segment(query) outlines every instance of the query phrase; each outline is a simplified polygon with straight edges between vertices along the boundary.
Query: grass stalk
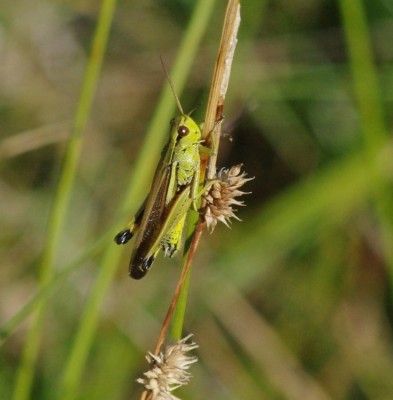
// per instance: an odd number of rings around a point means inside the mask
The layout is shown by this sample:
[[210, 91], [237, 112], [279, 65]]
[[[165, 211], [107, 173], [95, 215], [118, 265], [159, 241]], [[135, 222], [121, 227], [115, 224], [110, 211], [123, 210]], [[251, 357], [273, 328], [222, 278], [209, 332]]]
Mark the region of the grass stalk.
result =
[[380, 85], [378, 81], [378, 72], [372, 51], [372, 45], [364, 6], [362, 0], [340, 0], [340, 5], [352, 74], [355, 97], [358, 105], [363, 134], [363, 143], [369, 168], [377, 171], [373, 194], [375, 207], [381, 235], [383, 253], [388, 267], [391, 285], [393, 285], [393, 249], [391, 245], [393, 241], [393, 210], [391, 202], [392, 192], [389, 184], [380, 172], [380, 167], [378, 163], [378, 156], [383, 145], [388, 137], [388, 133], [384, 117], [383, 104]]
[[75, 258], [74, 260], [62, 267], [60, 272], [52, 276], [51, 280], [44, 286], [43, 285], [32, 298], [8, 321], [0, 327], [0, 346], [2, 346], [7, 339], [27, 317], [34, 313], [38, 304], [43, 301], [47, 301], [49, 297], [53, 294], [58, 287], [63, 284], [71, 273], [81, 266], [82, 263], [96, 254], [102, 249], [104, 243], [106, 243], [110, 238], [107, 232], [89, 247], [84, 250], [82, 254]]
[[[39, 270], [39, 282], [40, 288], [45, 287], [50, 281], [53, 275], [53, 269], [63, 227], [81, 150], [83, 135], [88, 119], [101, 67], [113, 14], [114, 6], [117, 0], [107, 0], [103, 3], [90, 55], [87, 66], [75, 117], [72, 133], [68, 142], [59, 182], [49, 217], [47, 232]], [[21, 362], [17, 377], [15, 389], [13, 396], [13, 400], [24, 400], [29, 399], [34, 375], [34, 371], [39, 348], [45, 309], [45, 299], [37, 303], [32, 324], [28, 332]]]
[[[214, 71], [204, 125], [204, 131], [202, 135], [205, 139], [211, 133], [209, 142], [212, 146], [212, 150], [209, 167], [215, 168], [218, 145], [221, 133], [220, 127], [220, 123], [222, 119], [223, 107], [230, 74], [234, 51], [236, 45], [238, 28], [240, 21], [240, 7], [239, 0], [230, 0], [227, 6], [220, 45]], [[165, 318], [155, 346], [154, 354], [158, 355], [165, 340], [169, 324], [172, 319], [172, 327], [170, 336], [172, 340], [180, 340], [182, 336], [191, 272], [191, 264], [206, 224], [197, 213], [190, 209], [187, 219], [188, 226], [183, 259], [183, 268], [173, 297]], [[201, 160], [201, 179], [200, 190], [204, 185], [204, 180], [207, 160], [206, 157]], [[141, 393], [140, 400], [150, 399], [151, 395], [146, 390]]]
[[[210, 145], [212, 152], [209, 157], [208, 178], [213, 180], [216, 170], [216, 162], [221, 131], [221, 121], [223, 117], [224, 102], [228, 86], [233, 57], [237, 41], [237, 34], [240, 21], [240, 4], [238, 0], [230, 0], [227, 5], [221, 38], [214, 70], [205, 117], [203, 132], [203, 136]], [[189, 222], [191, 229], [188, 233], [185, 246], [184, 267], [182, 268], [187, 268], [187, 275], [184, 279], [184, 284], [178, 298], [178, 302], [174, 312], [171, 335], [172, 339], [181, 339], [185, 315], [191, 269], [190, 265], [197, 246], [199, 242], [204, 225], [199, 219], [199, 216], [190, 209]], [[204, 185], [204, 178], [206, 173], [207, 157], [201, 157], [201, 181], [200, 190]], [[195, 232], [198, 234], [193, 237]]]
[[[101, 264], [98, 269], [99, 272], [89, 297], [67, 361], [65, 366], [60, 393], [60, 399], [67, 400], [75, 398], [79, 384], [98, 322], [100, 306], [111, 282], [121, 255], [121, 250], [110, 241], [104, 253]], [[141, 192], [153, 171], [151, 159], [158, 159], [164, 139], [167, 134], [167, 125], [172, 116], [175, 101], [169, 88], [165, 87], [159, 100], [157, 108], [148, 129], [145, 142], [136, 163], [133, 167], [128, 187], [116, 220], [130, 211], [130, 204], [136, 209], [142, 199]], [[196, 6], [180, 48], [172, 73], [172, 78], [178, 91], [181, 92], [198, 49], [200, 41], [203, 36], [214, 7], [215, 0], [199, 0]]]
[[[173, 340], [180, 340], [182, 336], [188, 296], [191, 273], [191, 263], [200, 238], [204, 229], [203, 225], [199, 223], [199, 215], [191, 210], [187, 219], [187, 234], [185, 240], [185, 247], [183, 257], [183, 265], [181, 279], [179, 280], [181, 283], [180, 288], [175, 305], [171, 328], [170, 337]], [[159, 349], [158, 344], [155, 350]]]

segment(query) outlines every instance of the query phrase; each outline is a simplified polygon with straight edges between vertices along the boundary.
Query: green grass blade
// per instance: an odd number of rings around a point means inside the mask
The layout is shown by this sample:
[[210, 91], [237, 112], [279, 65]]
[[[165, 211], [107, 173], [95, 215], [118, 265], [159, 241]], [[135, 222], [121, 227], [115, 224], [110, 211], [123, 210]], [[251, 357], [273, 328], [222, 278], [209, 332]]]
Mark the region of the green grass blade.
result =
[[[115, 0], [107, 0], [103, 4], [90, 56], [87, 67], [75, 118], [73, 130], [67, 148], [59, 182], [49, 220], [44, 250], [40, 266], [40, 286], [44, 287], [52, 278], [54, 264], [60, 237], [75, 176], [82, 143], [82, 135], [86, 126], [92, 103], [102, 62], [114, 8]], [[45, 301], [37, 303], [33, 322], [28, 334], [21, 364], [18, 373], [13, 400], [24, 400], [29, 398], [34, 374], [35, 363], [39, 349], [39, 345], [45, 308]]]
[[7, 322], [0, 328], [0, 346], [2, 346], [7, 339], [25, 319], [35, 311], [37, 306], [41, 302], [46, 301], [54, 292], [56, 288], [58, 288], [71, 273], [82, 265], [84, 261], [90, 258], [103, 248], [104, 243], [106, 244], [111, 238], [109, 232], [103, 235], [89, 247], [84, 250], [82, 254], [73, 261], [61, 268], [61, 272], [57, 273], [45, 286], [41, 286], [39, 291]]
[[[183, 329], [188, 296], [189, 286], [192, 269], [192, 264], [188, 271], [173, 314], [171, 327], [170, 334], [170, 338], [175, 341], [181, 339], [183, 335]], [[199, 214], [192, 210], [190, 210], [187, 219], [187, 226], [186, 228], [187, 232], [185, 240], [184, 249], [184, 253], [182, 259], [182, 268], [185, 268], [190, 251], [192, 242], [197, 226], [199, 219]]]
[[[104, 254], [97, 279], [93, 287], [84, 312], [75, 340], [65, 367], [60, 394], [60, 400], [69, 400], [75, 397], [98, 321], [100, 306], [112, 279], [122, 252], [117, 246], [110, 242]], [[150, 161], [158, 158], [164, 138], [167, 134], [167, 127], [173, 111], [174, 99], [170, 89], [166, 86], [159, 100], [156, 112], [148, 129], [145, 142], [137, 162], [133, 167], [130, 182], [118, 215], [123, 215], [130, 210], [130, 203], [136, 208], [142, 198], [141, 191], [146, 180], [152, 173], [154, 166]], [[181, 46], [179, 53], [172, 71], [172, 78], [178, 91], [181, 92], [194, 59], [195, 59], [200, 41], [204, 33], [215, 4], [215, 0], [200, 0], [197, 4]]]
[[[377, 168], [376, 157], [381, 146], [388, 136], [384, 118], [383, 104], [378, 79], [378, 73], [373, 56], [370, 36], [367, 24], [366, 11], [361, 0], [341, 0], [340, 3], [344, 29], [348, 48], [350, 65], [353, 79], [355, 97], [358, 104], [364, 139], [364, 146], [366, 151], [369, 168]], [[381, 174], [377, 174], [374, 184], [374, 199], [378, 221], [380, 226], [384, 255], [389, 268], [390, 280], [393, 285], [393, 249], [391, 245], [393, 238], [393, 210], [391, 202], [392, 191], [389, 184]]]

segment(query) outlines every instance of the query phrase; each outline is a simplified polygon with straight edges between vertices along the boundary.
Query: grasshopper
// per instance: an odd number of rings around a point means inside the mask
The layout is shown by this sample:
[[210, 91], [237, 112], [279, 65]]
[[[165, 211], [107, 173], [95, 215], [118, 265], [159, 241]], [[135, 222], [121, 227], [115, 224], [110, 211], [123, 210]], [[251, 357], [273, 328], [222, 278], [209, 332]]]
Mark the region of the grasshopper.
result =
[[150, 191], [145, 201], [126, 229], [119, 232], [114, 239], [117, 244], [125, 244], [135, 235], [135, 242], [129, 266], [129, 273], [132, 278], [137, 279], [143, 278], [151, 266], [161, 249], [165, 256], [172, 257], [181, 247], [182, 234], [188, 209], [192, 206], [197, 211], [198, 190], [200, 177], [200, 155], [201, 141], [201, 129], [195, 121], [189, 115], [185, 114], [168, 73], [163, 63], [164, 69], [181, 114], [171, 121], [170, 137], [162, 153], [160, 161], [156, 169]]

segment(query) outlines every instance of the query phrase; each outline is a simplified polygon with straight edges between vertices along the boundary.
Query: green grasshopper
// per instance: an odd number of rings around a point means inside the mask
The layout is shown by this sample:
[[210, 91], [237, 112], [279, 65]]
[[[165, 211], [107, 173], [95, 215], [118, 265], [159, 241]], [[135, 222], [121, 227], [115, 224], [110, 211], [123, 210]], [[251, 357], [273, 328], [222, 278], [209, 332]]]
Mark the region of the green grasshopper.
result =
[[118, 233], [114, 239], [117, 244], [125, 244], [136, 234], [135, 242], [129, 266], [129, 273], [132, 278], [137, 279], [143, 278], [151, 266], [161, 249], [165, 256], [172, 257], [181, 247], [182, 234], [188, 209], [192, 206], [197, 211], [198, 190], [200, 178], [200, 157], [199, 152], [201, 147], [201, 129], [195, 121], [188, 115], [184, 113], [178, 97], [175, 92], [173, 84], [163, 64], [170, 85], [178, 106], [181, 115], [171, 120], [170, 138], [162, 153], [160, 161], [156, 169], [151, 189], [144, 203], [126, 229]]

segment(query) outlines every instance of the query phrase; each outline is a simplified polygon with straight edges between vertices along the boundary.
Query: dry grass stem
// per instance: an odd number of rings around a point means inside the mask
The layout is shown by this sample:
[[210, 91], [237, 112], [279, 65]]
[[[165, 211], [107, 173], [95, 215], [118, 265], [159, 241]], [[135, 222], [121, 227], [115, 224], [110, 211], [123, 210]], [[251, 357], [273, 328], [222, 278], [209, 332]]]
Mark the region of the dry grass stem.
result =
[[164, 320], [157, 342], [155, 348], [154, 354], [158, 354], [164, 342], [170, 321], [174, 311], [177, 303], [186, 278], [191, 266], [191, 262], [195, 252], [204, 228], [204, 224], [199, 224], [195, 233], [191, 244], [190, 251], [176, 287], [175, 293], [173, 297]]
[[237, 42], [237, 34], [240, 22], [240, 4], [238, 0], [228, 1], [223, 30], [218, 54], [213, 75], [207, 108], [204, 122], [203, 137], [206, 139], [213, 151], [209, 159], [207, 179], [213, 179], [216, 171], [216, 161], [218, 152], [219, 142], [221, 134], [221, 122], [223, 118], [223, 113], [225, 98], [229, 82], [230, 75], [234, 53]]
[[[223, 108], [231, 70], [232, 62], [237, 41], [237, 33], [240, 21], [240, 5], [238, 0], [230, 0], [227, 6], [222, 35], [217, 58], [214, 71], [205, 118], [203, 132], [203, 136], [206, 140], [207, 144], [213, 149], [209, 159], [209, 173], [208, 178], [214, 178], [216, 171], [216, 161], [219, 141], [221, 133], [220, 123], [223, 118]], [[206, 226], [206, 222], [200, 219], [192, 239], [189, 252], [181, 274], [172, 300], [164, 320], [155, 348], [154, 353], [149, 355], [154, 362], [161, 353], [170, 321], [172, 317], [191, 267], [191, 263], [200, 240], [203, 231]], [[142, 393], [141, 400], [148, 399], [177, 399], [173, 395], [164, 393], [163, 397], [159, 397], [157, 390], [154, 392], [152, 387], [156, 388], [156, 381], [150, 386], [145, 386], [147, 390]], [[201, 182], [204, 181], [207, 162], [206, 157], [201, 156]]]
[[[213, 76], [204, 126], [204, 132], [208, 131], [213, 131], [217, 123], [216, 117], [218, 108], [222, 111], [229, 78], [236, 42], [236, 37], [240, 20], [240, 6], [238, 0], [235, 0], [228, 3], [220, 45]], [[155, 349], [154, 354], [158, 354], [163, 342], [180, 293], [191, 264], [192, 259], [196, 249], [205, 225], [204, 223], [200, 223], [197, 228], [192, 241], [190, 253], [182, 272], [173, 298], [164, 321]], [[214, 171], [215, 169], [215, 160], [214, 162]]]

